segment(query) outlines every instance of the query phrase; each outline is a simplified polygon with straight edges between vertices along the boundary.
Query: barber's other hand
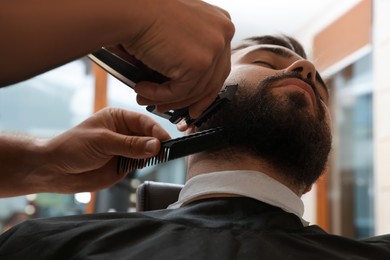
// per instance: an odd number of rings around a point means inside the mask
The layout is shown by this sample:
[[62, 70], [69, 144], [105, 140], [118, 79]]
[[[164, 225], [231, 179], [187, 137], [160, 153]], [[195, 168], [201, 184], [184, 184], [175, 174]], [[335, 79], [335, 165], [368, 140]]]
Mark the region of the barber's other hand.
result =
[[44, 165], [46, 177], [49, 181], [42, 182], [48, 186], [50, 191], [60, 193], [71, 193], [83, 191], [95, 191], [112, 185], [125, 176], [117, 174], [116, 167], [117, 156], [122, 156], [134, 158], [147, 158], [156, 155], [160, 148], [160, 140], [164, 140], [169, 139], [169, 134], [158, 124], [153, 120], [147, 116], [142, 114], [125, 110], [113, 108], [107, 108], [98, 112], [77, 126], [62, 134], [48, 141], [45, 145], [45, 152], [47, 159]]
[[124, 45], [129, 52], [148, 66], [171, 79], [171, 81], [160, 84], [148, 82], [142, 82], [136, 85], [135, 90], [138, 94], [137, 100], [140, 105], [156, 105], [159, 111], [182, 108], [189, 106], [190, 115], [196, 119], [215, 99], [230, 71], [230, 42], [234, 34], [234, 27], [227, 12], [217, 7], [198, 0], [144, 0], [145, 8], [139, 15], [139, 21], [133, 29], [138, 32], [130, 41]]

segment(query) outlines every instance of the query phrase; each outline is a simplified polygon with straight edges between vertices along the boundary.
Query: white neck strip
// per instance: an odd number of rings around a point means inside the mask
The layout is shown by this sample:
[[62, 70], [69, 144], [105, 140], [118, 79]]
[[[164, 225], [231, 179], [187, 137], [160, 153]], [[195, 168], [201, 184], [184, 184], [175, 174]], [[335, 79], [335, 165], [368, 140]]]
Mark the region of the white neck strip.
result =
[[302, 219], [304, 211], [304, 205], [302, 201], [294, 192], [284, 185], [265, 174], [257, 171], [238, 170], [236, 171], [225, 171], [202, 174], [196, 176], [187, 181], [179, 196], [179, 200], [175, 203], [167, 207], [171, 209], [180, 207], [185, 203], [203, 195], [210, 195], [218, 193], [223, 193], [239, 195], [255, 199], [280, 208], [287, 212], [297, 215], [305, 227], [310, 223]]

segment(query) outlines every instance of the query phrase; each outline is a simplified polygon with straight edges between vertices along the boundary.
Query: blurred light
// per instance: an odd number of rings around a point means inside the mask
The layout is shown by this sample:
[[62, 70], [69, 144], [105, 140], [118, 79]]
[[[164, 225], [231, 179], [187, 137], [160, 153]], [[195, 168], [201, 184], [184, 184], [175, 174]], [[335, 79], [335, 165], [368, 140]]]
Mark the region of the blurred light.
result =
[[36, 199], [37, 195], [35, 194], [29, 194], [31, 195], [26, 195], [26, 199], [29, 201], [34, 201]]
[[91, 193], [89, 192], [84, 192], [80, 193], [76, 193], [75, 196], [76, 201], [80, 203], [86, 204], [90, 202], [91, 198]]
[[132, 203], [136, 203], [136, 195], [137, 194], [133, 193], [131, 194], [130, 195], [130, 202]]
[[130, 184], [132, 188], [136, 189], [140, 184], [140, 180], [138, 179], [132, 179]]
[[36, 210], [35, 206], [31, 205], [27, 205], [25, 208], [25, 213], [29, 215], [33, 215], [36, 211]]

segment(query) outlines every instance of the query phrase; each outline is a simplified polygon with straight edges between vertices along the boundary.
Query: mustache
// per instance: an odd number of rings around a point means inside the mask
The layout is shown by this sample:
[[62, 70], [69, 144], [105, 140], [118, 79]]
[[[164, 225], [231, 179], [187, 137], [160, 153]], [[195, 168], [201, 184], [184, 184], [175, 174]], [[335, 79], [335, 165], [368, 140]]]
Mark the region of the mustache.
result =
[[321, 105], [320, 99], [320, 94], [315, 84], [312, 80], [304, 78], [302, 76], [299, 72], [295, 71], [291, 71], [293, 72], [289, 72], [278, 74], [271, 76], [267, 77], [260, 82], [259, 81], [258, 88], [260, 92], [267, 92], [267, 90], [271, 88], [279, 81], [284, 79], [295, 78], [301, 80], [310, 86], [313, 90], [317, 104], [316, 108], [315, 109], [319, 120], [324, 120], [325, 116], [325, 112], [323, 107]]
[[275, 74], [277, 75], [270, 76], [264, 79], [259, 83], [259, 87], [266, 88], [271, 87], [277, 82], [284, 79], [293, 78], [299, 79], [309, 85], [313, 90], [315, 94], [316, 99], [318, 100], [320, 95], [318, 90], [315, 84], [312, 80], [304, 78], [302, 76], [299, 72], [293, 71], [289, 72], [288, 72], [281, 74]]

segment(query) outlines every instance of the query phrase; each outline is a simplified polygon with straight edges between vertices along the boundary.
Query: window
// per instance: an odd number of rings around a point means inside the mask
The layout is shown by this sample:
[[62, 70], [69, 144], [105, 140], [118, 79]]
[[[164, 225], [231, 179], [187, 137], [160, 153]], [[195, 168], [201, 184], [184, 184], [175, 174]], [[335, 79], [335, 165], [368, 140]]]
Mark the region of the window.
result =
[[[331, 78], [331, 88], [334, 93], [333, 97], [334, 121], [334, 148], [335, 152], [331, 176], [333, 184], [331, 188], [332, 202], [338, 206], [332, 206], [333, 212], [333, 223], [339, 223], [339, 232], [343, 235], [358, 238], [362, 238], [374, 235], [373, 196], [373, 121], [372, 88], [373, 84], [372, 73], [372, 55], [368, 54], [336, 74]], [[339, 200], [341, 204], [337, 204]]]

